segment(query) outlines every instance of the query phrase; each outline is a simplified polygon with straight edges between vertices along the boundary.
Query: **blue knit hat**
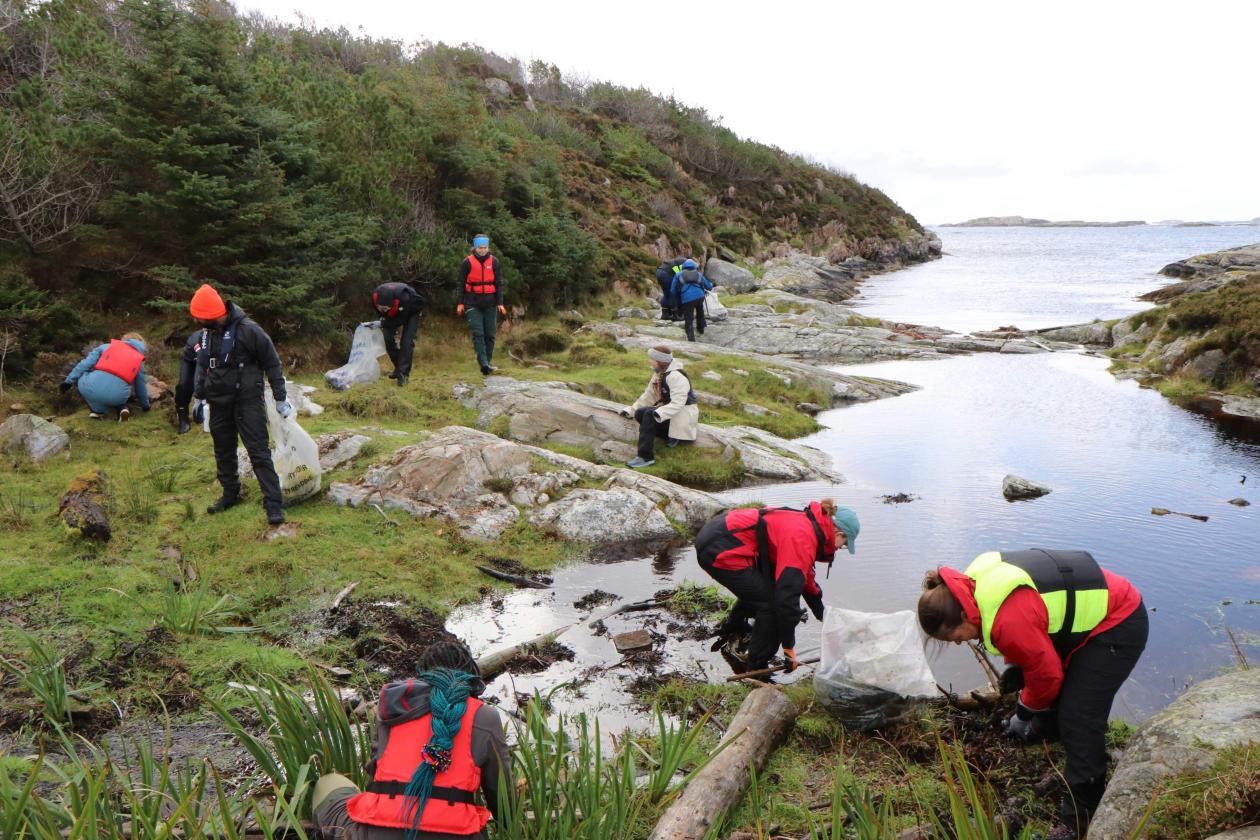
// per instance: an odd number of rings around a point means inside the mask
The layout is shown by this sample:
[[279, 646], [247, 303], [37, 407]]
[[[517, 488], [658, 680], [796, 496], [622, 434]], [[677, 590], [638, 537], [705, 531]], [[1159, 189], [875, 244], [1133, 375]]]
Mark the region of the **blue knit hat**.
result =
[[698, 268], [698, 263], [692, 259], [688, 259], [684, 261], [682, 268], [687, 269], [693, 269]]
[[479, 247], [484, 246], [488, 247], [490, 243], [489, 237], [484, 235], [478, 235], [473, 238], [473, 247]]
[[847, 539], [847, 548], [850, 554], [854, 554], [856, 549], [855, 543], [860, 529], [859, 519], [855, 511], [846, 507], [838, 507], [832, 518], [837, 528], [845, 534]]

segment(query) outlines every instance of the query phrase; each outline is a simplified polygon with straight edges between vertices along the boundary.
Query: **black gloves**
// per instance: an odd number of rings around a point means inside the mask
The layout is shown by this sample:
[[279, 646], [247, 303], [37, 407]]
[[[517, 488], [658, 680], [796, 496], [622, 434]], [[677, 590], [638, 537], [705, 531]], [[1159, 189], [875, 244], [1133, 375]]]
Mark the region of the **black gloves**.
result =
[[63, 381], [59, 384], [58, 389], [61, 394], [67, 393], [73, 386], [71, 382], [67, 381]]
[[200, 424], [204, 423], [204, 413], [205, 403], [202, 401], [198, 401], [194, 406], [192, 410], [192, 418], [195, 423]]
[[1018, 666], [1011, 666], [1002, 672], [999, 679], [999, 689], [1001, 694], [1005, 695], [1022, 689], [1025, 684], [1022, 668]]
[[824, 606], [821, 593], [814, 595], [805, 594], [804, 599], [811, 612], [818, 621], [822, 621], [824, 610]]
[[1039, 711], [1034, 711], [1024, 706], [1022, 702], [1017, 702], [1016, 713], [1009, 718], [1004, 732], [1024, 744], [1033, 744], [1053, 740], [1057, 737], [1056, 711], [1053, 707]]

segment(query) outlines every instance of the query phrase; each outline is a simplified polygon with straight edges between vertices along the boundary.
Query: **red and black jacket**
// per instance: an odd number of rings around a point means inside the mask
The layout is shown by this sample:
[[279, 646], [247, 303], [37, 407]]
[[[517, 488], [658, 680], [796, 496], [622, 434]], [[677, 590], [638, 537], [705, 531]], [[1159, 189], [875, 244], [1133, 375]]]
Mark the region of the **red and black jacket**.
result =
[[465, 258], [460, 267], [459, 284], [459, 301], [463, 306], [483, 308], [503, 305], [503, 275], [501, 262], [491, 254], [481, 257], [474, 253]]
[[423, 295], [407, 284], [400, 282], [387, 282], [377, 287], [372, 294], [372, 304], [380, 317], [383, 327], [392, 322], [400, 322], [423, 313], [426, 301]]

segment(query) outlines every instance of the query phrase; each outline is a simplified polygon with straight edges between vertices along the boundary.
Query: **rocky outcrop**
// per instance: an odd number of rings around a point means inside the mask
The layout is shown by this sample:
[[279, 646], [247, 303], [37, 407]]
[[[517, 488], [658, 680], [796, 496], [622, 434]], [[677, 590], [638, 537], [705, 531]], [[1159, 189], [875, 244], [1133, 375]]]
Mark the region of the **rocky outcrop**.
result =
[[93, 469], [72, 479], [60, 501], [59, 516], [66, 530], [79, 537], [108, 542], [113, 534], [106, 510], [106, 476], [100, 469]]
[[1043, 484], [1014, 475], [1008, 474], [1003, 478], [1002, 487], [1003, 496], [1009, 501], [1016, 500], [1037, 498], [1052, 492], [1051, 488]]
[[370, 442], [371, 438], [365, 435], [357, 434], [347, 430], [320, 435], [315, 441], [318, 447], [321, 472], [326, 474], [359, 456], [363, 446]]
[[[355, 507], [373, 504], [419, 516], [444, 516], [452, 519], [467, 536], [492, 541], [521, 518], [523, 510], [534, 522], [568, 539], [596, 542], [620, 542], [675, 534], [671, 520], [694, 530], [726, 505], [710, 494], [685, 488], [653, 476], [601, 465], [496, 437], [489, 433], [463, 427], [447, 427], [371, 466], [357, 482], [332, 484], [328, 498], [335, 503]], [[603, 526], [597, 531], [582, 523], [583, 516], [597, 517]], [[601, 488], [576, 488], [582, 483], [601, 482]], [[574, 500], [565, 502], [569, 495], [581, 492]]]
[[[933, 358], [969, 352], [1044, 352], [1045, 347], [1031, 341], [1022, 334], [1006, 337], [979, 337], [958, 335], [938, 328], [880, 322], [874, 323], [849, 308], [783, 291], [763, 290], [754, 294], [764, 303], [729, 307], [726, 321], [710, 325], [698, 342], [687, 344], [688, 350], [712, 344], [724, 352], [736, 350], [763, 356], [783, 356], [815, 363], [830, 364], [905, 359]], [[633, 334], [651, 337], [657, 344], [661, 338], [674, 344], [680, 335], [676, 326], [646, 325], [633, 330]]]
[[[464, 405], [479, 410], [478, 426], [484, 428], [501, 416], [508, 418], [508, 436], [514, 440], [532, 443], [551, 443], [588, 447], [602, 457], [624, 461], [634, 457], [639, 425], [620, 414], [623, 405], [575, 391], [562, 382], [523, 382], [504, 377], [490, 377], [483, 388], [462, 387], [455, 393]], [[843, 480], [824, 452], [788, 441], [759, 429], [743, 426], [717, 428], [702, 423], [695, 447], [713, 451], [713, 456], [728, 459], [740, 457], [747, 478], [776, 481], [794, 481], [812, 479]]]
[[54, 424], [32, 414], [17, 414], [0, 423], [0, 452], [20, 451], [34, 462], [41, 462], [62, 452], [68, 452], [69, 438], [66, 432]]
[[1140, 821], [1161, 781], [1183, 772], [1207, 770], [1213, 762], [1216, 751], [1228, 746], [1260, 741], [1260, 669], [1239, 671], [1208, 680], [1193, 687], [1163, 710], [1139, 726], [1129, 741], [1113, 774], [1089, 832], [1090, 840], [1120, 840], [1128, 837]]
[[1034, 334], [1046, 339], [1076, 344], [1095, 346], [1112, 346], [1112, 328], [1109, 322], [1096, 321], [1091, 323], [1066, 326], [1039, 330], [1035, 330]]

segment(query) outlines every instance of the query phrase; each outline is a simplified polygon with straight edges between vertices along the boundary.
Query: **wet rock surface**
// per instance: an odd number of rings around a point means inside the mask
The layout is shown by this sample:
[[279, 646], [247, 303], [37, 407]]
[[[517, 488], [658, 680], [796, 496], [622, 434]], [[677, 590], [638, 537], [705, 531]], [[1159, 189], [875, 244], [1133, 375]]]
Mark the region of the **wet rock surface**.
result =
[[1143, 816], [1152, 796], [1162, 780], [1185, 771], [1201, 771], [1210, 768], [1217, 750], [1233, 745], [1260, 741], [1260, 669], [1235, 672], [1208, 680], [1193, 687], [1163, 710], [1139, 726], [1129, 741], [1119, 761], [1090, 829], [1090, 840], [1118, 840], [1129, 837]]
[[1003, 478], [1002, 487], [1002, 494], [1008, 501], [1015, 500], [1034, 499], [1052, 492], [1048, 486], [1022, 477], [1008, 474]]

